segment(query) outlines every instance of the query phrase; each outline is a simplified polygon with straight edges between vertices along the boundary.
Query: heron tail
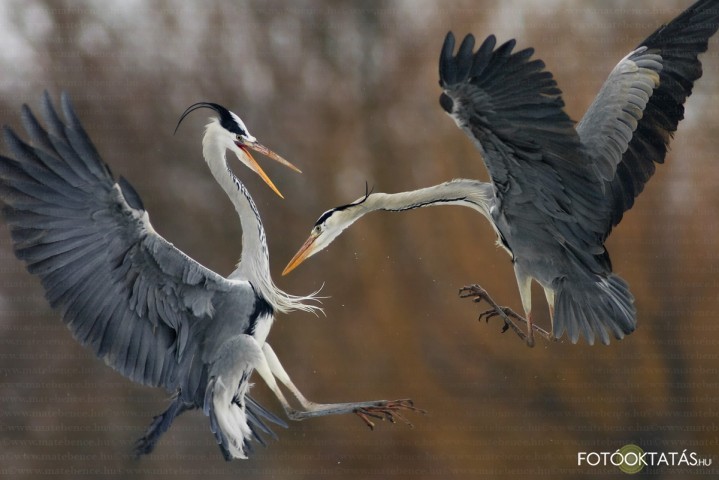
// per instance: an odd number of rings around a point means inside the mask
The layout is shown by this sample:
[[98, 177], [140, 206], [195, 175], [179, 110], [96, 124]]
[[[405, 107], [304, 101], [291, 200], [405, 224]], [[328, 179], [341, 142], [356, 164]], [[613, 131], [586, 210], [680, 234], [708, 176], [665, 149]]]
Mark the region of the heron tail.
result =
[[560, 338], [566, 331], [572, 343], [576, 343], [581, 335], [593, 346], [596, 334], [604, 345], [610, 343], [610, 333], [619, 340], [636, 329], [636, 310], [634, 304], [634, 298], [630, 292], [627, 283], [617, 275], [611, 274], [607, 277], [597, 276], [594, 282], [581, 281], [562, 279], [556, 293], [553, 323], [553, 331], [556, 338]]
[[256, 433], [250, 424], [246, 407], [246, 392], [249, 387], [247, 381], [251, 371], [245, 371], [242, 375], [242, 379], [236, 383], [233, 378], [225, 379], [221, 376], [213, 377], [209, 380], [206, 390], [203, 410], [210, 420], [210, 426], [225, 460], [229, 461], [237, 458], [246, 460], [248, 453], [252, 452], [250, 441]]

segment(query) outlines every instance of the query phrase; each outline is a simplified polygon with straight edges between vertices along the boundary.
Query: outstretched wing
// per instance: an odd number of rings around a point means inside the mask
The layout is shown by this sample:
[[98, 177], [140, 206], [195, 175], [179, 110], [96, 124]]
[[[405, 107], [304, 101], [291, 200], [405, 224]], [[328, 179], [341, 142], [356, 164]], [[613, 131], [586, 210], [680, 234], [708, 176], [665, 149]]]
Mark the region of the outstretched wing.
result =
[[200, 265], [177, 249], [154, 231], [138, 195], [125, 179], [115, 181], [108, 167], [99, 156], [76, 116], [67, 96], [62, 94], [61, 105], [65, 123], [59, 118], [47, 93], [43, 98], [43, 115], [49, 131], [44, 130], [26, 105], [22, 110], [22, 122], [33, 145], [26, 144], [8, 127], [4, 128], [5, 141], [11, 153], [10, 157], [0, 156], [0, 199], [4, 204], [3, 212], [11, 231], [15, 254], [26, 263], [29, 272], [40, 277], [50, 304], [57, 309], [77, 340], [90, 348], [109, 365], [134, 381], [174, 389], [184, 380], [175, 374], [184, 355], [198, 340], [190, 333], [194, 325], [210, 317], [218, 296], [250, 286], [230, 281]]
[[540, 59], [531, 59], [533, 48], [512, 52], [516, 41], [511, 40], [496, 48], [496, 38], [490, 35], [474, 53], [474, 36], [467, 35], [454, 56], [455, 36], [450, 32], [446, 37], [439, 61], [440, 84], [444, 90], [439, 103], [453, 118], [459, 127], [473, 139], [480, 150], [494, 186], [500, 212], [509, 219], [521, 217], [523, 231], [529, 239], [535, 231], [537, 239], [545, 234], [538, 231], [550, 229], [553, 236], [571, 247], [579, 255], [601, 255], [603, 251], [598, 243], [602, 214], [596, 210], [603, 195], [590, 164], [580, 151], [580, 142], [572, 120], [563, 110], [564, 104], [556, 81]]
[[610, 207], [605, 237], [622, 218], [624, 212], [632, 207], [634, 202], [655, 170], [655, 163], [663, 163], [671, 138], [684, 114], [684, 103], [692, 91], [694, 82], [702, 75], [702, 68], [697, 56], [707, 50], [708, 39], [716, 32], [719, 25], [719, 3], [715, 0], [700, 0], [669, 23], [653, 33], [615, 67], [577, 128], [584, 149], [592, 157], [600, 179], [604, 182]]

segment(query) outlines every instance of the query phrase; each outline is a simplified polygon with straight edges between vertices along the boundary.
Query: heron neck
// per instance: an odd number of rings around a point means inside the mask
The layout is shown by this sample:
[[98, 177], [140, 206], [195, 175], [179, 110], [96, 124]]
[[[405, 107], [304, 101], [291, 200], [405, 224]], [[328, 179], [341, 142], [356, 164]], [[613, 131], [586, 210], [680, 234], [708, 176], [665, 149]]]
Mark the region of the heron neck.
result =
[[377, 210], [394, 211], [401, 211], [430, 206], [449, 205], [465, 206], [479, 212], [489, 219], [490, 215], [489, 211], [494, 201], [493, 189], [491, 184], [475, 180], [463, 179], [457, 179], [445, 183], [412, 191], [396, 193], [374, 193], [357, 205], [362, 211], [361, 215]]
[[229, 277], [230, 279], [245, 280], [249, 281], [256, 290], [276, 311], [283, 312], [298, 310], [313, 312], [322, 311], [318, 306], [310, 305], [303, 302], [316, 300], [315, 294], [300, 296], [289, 295], [276, 287], [271, 278], [269, 263], [269, 251], [267, 245], [265, 232], [258, 209], [246, 188], [228, 167], [226, 159], [226, 148], [211, 138], [211, 131], [207, 131], [203, 143], [203, 154], [213, 176], [232, 202], [239, 216], [242, 229], [242, 249], [240, 261], [235, 270]]
[[214, 177], [230, 199], [239, 216], [242, 228], [242, 251], [240, 260], [237, 270], [233, 275], [240, 275], [256, 285], [270, 279], [269, 262], [269, 256], [265, 232], [259, 213], [253, 200], [243, 183], [236, 177], [227, 164], [226, 157], [226, 149], [215, 142], [205, 142], [203, 146], [203, 154]]

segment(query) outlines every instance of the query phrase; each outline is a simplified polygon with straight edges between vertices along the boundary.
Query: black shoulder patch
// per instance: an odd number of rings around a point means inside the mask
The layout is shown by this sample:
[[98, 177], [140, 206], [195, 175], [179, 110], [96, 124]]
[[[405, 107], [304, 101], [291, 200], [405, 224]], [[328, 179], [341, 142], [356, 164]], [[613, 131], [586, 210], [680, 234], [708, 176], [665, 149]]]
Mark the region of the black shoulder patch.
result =
[[256, 299], [255, 300], [254, 308], [249, 320], [249, 325], [246, 331], [246, 334], [250, 335], [254, 334], [257, 322], [260, 317], [271, 316], [274, 314], [274, 310], [272, 306], [262, 296], [257, 294], [257, 291], [253, 285], [253, 289], [255, 292]]
[[441, 106], [446, 112], [451, 114], [453, 109], [453, 100], [449, 96], [444, 93], [442, 93], [439, 98], [439, 102]]

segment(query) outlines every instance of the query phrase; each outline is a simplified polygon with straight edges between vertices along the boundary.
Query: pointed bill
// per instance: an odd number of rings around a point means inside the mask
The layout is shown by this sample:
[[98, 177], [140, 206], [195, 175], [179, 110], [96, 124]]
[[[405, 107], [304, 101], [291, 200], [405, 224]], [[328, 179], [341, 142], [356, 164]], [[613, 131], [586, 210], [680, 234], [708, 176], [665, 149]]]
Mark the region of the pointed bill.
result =
[[277, 188], [257, 162], [253, 157], [249, 151], [246, 145], [238, 143], [238, 147], [246, 154], [247, 158], [248, 166], [257, 173], [274, 192], [279, 196], [284, 199], [284, 197]]
[[283, 271], [282, 274], [283, 276], [289, 273], [293, 270], [298, 266], [307, 258], [313, 253], [313, 248], [314, 243], [317, 238], [317, 234], [312, 233], [299, 250], [290, 261]]
[[285, 159], [279, 155], [263, 145], [258, 142], [254, 141], [248, 141], [243, 145], [254, 150], [255, 151], [264, 155], [271, 159], [276, 161], [282, 164], [299, 173], [302, 173], [301, 170]]

